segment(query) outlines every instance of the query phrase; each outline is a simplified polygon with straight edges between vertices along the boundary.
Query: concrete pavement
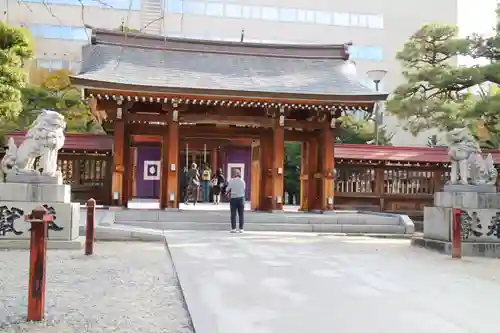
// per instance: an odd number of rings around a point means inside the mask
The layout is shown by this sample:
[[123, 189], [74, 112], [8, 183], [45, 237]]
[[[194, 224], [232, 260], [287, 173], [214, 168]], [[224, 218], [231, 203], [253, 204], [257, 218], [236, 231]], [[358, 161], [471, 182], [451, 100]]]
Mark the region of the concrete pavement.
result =
[[167, 232], [166, 236], [189, 310], [197, 333], [302, 333], [306, 332], [325, 333], [434, 333], [438, 332], [471, 333], [495, 332], [498, 328], [497, 313], [500, 306], [500, 266], [497, 261], [480, 258], [469, 258], [458, 261], [439, 254], [411, 247], [408, 240], [380, 239], [365, 237], [347, 237], [329, 236], [306, 233], [270, 233], [260, 232], [241, 234], [229, 234], [225, 232]]

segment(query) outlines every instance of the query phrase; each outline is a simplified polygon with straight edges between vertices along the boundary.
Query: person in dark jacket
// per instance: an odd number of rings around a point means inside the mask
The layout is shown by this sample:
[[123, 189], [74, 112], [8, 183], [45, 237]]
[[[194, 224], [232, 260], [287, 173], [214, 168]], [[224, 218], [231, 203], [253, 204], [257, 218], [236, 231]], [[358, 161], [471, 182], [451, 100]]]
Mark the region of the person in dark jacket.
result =
[[214, 176], [211, 181], [213, 196], [213, 201], [216, 205], [220, 204], [221, 193], [223, 188], [225, 185], [226, 181], [221, 168], [219, 168]]

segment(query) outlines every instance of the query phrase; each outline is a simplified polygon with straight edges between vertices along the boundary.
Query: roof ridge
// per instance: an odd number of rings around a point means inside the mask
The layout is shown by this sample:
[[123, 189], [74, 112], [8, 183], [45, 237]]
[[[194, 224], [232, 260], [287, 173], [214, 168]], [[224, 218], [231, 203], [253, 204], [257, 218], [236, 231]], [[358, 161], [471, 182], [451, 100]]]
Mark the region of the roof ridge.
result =
[[159, 36], [142, 33], [136, 33], [116, 31], [101, 29], [92, 29], [92, 45], [113, 45], [125, 47], [145, 48], [161, 50], [187, 51], [226, 54], [266, 56], [273, 56], [300, 58], [330, 58], [348, 60], [349, 57], [348, 48], [352, 43], [337, 44], [273, 44], [238, 42], [206, 40]]

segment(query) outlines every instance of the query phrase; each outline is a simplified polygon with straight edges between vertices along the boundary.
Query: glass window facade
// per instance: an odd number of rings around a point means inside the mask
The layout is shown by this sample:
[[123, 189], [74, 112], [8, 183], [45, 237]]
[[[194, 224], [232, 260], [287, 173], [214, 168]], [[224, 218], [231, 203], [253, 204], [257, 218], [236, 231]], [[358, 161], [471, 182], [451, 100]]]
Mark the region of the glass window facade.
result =
[[354, 60], [357, 59], [370, 60], [379, 61], [383, 59], [383, 51], [382, 47], [378, 46], [369, 46], [353, 45], [349, 47], [350, 58]]
[[381, 15], [319, 11], [295, 8], [264, 6], [241, 5], [236, 3], [207, 0], [164, 0], [166, 3], [166, 8], [168, 12], [172, 13], [216, 16], [232, 18], [239, 18], [286, 22], [299, 22], [316, 24], [321, 25], [328, 25], [349, 26], [378, 29], [383, 29], [383, 18]]
[[[368, 45], [370, 46], [357, 45], [353, 45], [349, 47], [350, 59], [355, 60], [369, 60], [378, 61], [383, 60], [383, 51], [382, 47], [378, 46]], [[191, 38], [195, 39], [208, 40], [234, 41], [239, 42], [241, 37], [221, 37], [201, 35], [191, 36], [182, 35], [174, 34], [168, 34], [168, 36], [173, 37]], [[317, 44], [317, 42], [300, 42], [294, 41], [272, 40], [258, 40], [245, 38], [243, 42], [254, 43], [286, 44]], [[367, 84], [368, 86], [372, 86], [373, 82]]]
[[123, 0], [107, 0], [102, 2], [93, 0], [81, 0], [81, 2], [78, 0], [22, 0], [26, 2], [36, 3], [57, 4], [70, 5], [81, 6], [82, 4], [85, 6], [95, 6], [105, 8], [110, 8], [126, 10], [130, 9], [135, 10], [141, 10], [141, 4], [140, 0]]
[[91, 31], [82, 27], [58, 26], [53, 25], [35, 24], [31, 24], [26, 26], [30, 30], [34, 37], [52, 39], [60, 39], [80, 41], [87, 41], [91, 34]]
[[65, 60], [57, 59], [37, 59], [36, 62], [36, 67], [38, 68], [42, 68], [52, 72], [58, 70], [62, 69], [66, 69], [71, 71], [76, 72], [79, 70], [80, 62], [74, 61]]

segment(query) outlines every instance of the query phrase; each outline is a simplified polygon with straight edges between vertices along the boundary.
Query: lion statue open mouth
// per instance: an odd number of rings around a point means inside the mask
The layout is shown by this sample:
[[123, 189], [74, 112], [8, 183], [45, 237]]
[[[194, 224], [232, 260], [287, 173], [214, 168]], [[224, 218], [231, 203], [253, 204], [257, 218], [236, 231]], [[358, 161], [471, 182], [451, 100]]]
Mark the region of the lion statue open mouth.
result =
[[[63, 116], [58, 112], [51, 110], [42, 110], [27, 132], [24, 140], [18, 148], [11, 137], [8, 142], [8, 149], [0, 164], [1, 170], [5, 175], [14, 174], [35, 174], [55, 177], [57, 174], [57, 163], [58, 151], [63, 147], [65, 140], [64, 131], [66, 127], [66, 122]], [[39, 157], [39, 162], [38, 169], [34, 171], [34, 160]]]
[[486, 159], [481, 158], [481, 150], [478, 144], [467, 128], [458, 128], [452, 130], [446, 134], [446, 138], [448, 145], [448, 154], [450, 158], [451, 166], [450, 180], [448, 184], [460, 184], [464, 185], [469, 184], [476, 185], [487, 184], [491, 185], [496, 184], [498, 173], [494, 166], [494, 162], [491, 154], [487, 155]]

